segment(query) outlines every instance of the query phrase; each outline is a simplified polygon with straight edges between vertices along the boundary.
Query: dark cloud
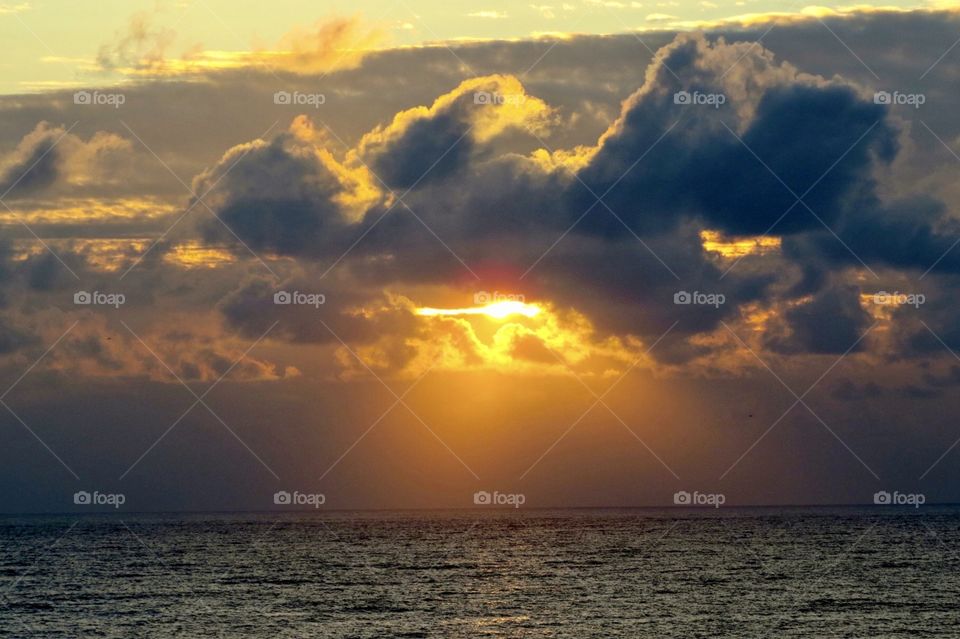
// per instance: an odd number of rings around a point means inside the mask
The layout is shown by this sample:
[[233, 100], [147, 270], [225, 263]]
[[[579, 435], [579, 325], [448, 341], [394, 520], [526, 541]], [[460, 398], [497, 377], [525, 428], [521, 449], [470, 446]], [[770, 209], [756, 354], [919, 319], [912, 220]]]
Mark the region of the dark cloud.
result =
[[913, 270], [921, 274], [928, 271], [955, 273], [960, 269], [960, 254], [952, 251], [960, 234], [960, 223], [952, 216], [943, 202], [928, 196], [919, 195], [885, 203], [874, 197], [859, 198], [852, 203], [848, 212], [832, 226], [836, 236], [827, 231], [791, 239], [785, 243], [785, 251], [799, 262], [824, 259], [835, 264], [859, 265], [861, 260], [871, 265]]
[[17, 352], [23, 348], [36, 345], [39, 342], [36, 336], [17, 327], [11, 325], [5, 320], [0, 317], [0, 355], [6, 355]]
[[[897, 128], [887, 120], [885, 107], [873, 103], [857, 86], [802, 74], [753, 45], [716, 43], [702, 36], [682, 36], [660, 52], [639, 87], [595, 147], [556, 154], [476, 153], [493, 116], [497, 131], [532, 131], [545, 124], [541, 114], [518, 116], [505, 105], [476, 104], [475, 90], [510, 88], [509, 79], [490, 77], [463, 84], [426, 107], [407, 110], [365, 136], [355, 156], [333, 157], [331, 141], [303, 119], [270, 142], [238, 146], [197, 181], [198, 189], [217, 184], [208, 200], [228, 227], [250, 248], [332, 264], [345, 255], [340, 266], [370, 287], [450, 282], [464, 276], [464, 267], [494, 258], [521, 273], [535, 264], [530, 285], [547, 297], [583, 310], [605, 330], [655, 338], [675, 324], [677, 331], [658, 356], [683, 359], [703, 351], [677, 342], [676, 338], [716, 330], [721, 320], [738, 317], [742, 304], [769, 300], [778, 275], [770, 272], [726, 272], [703, 251], [698, 231], [706, 227], [735, 235], [764, 233], [779, 220], [775, 234], [806, 235], [859, 213], [849, 206], [855, 195], [874, 197], [873, 171], [895, 158]], [[832, 352], [863, 323], [855, 289], [823, 295], [792, 310], [787, 320], [794, 337], [780, 349]], [[723, 295], [725, 302], [713, 308], [684, 308], [674, 304], [674, 294], [684, 290]], [[805, 270], [792, 295], [822, 286], [816, 265], [795, 255]], [[676, 92], [723, 94], [723, 105], [677, 104]], [[812, 325], [834, 310], [844, 312], [831, 335], [814, 330]], [[400, 202], [381, 186], [410, 188], [428, 169], [430, 176]], [[205, 227], [209, 238], [230, 241], [224, 230], [211, 221]], [[732, 64], [743, 58], [754, 74], [728, 73]], [[233, 298], [223, 306], [238, 323], [241, 303]], [[364, 185], [369, 203], [350, 214]], [[794, 202], [801, 193], [814, 213]]]
[[[329, 281], [319, 285], [309, 278], [301, 277], [278, 283], [264, 277], [253, 277], [225, 296], [217, 306], [230, 326], [247, 337], [255, 339], [265, 334], [272, 325], [276, 325], [276, 336], [298, 343], [340, 344], [340, 340], [354, 344], [369, 343], [384, 335], [399, 334], [413, 335], [417, 329], [412, 309], [401, 304], [391, 304], [379, 293]], [[323, 295], [322, 303], [316, 305], [302, 304], [277, 304], [274, 297], [279, 292]], [[363, 312], [365, 308], [378, 312]]]
[[[860, 259], [876, 267], [923, 269], [938, 260], [935, 273], [953, 271], [958, 260], [948, 250], [959, 235], [947, 202], [936, 195], [878, 193], [878, 173], [895, 172], [914, 132], [890, 108], [873, 103], [863, 70], [845, 60], [825, 69], [817, 56], [800, 56], [787, 35], [800, 32], [815, 42], [828, 42], [821, 25], [800, 21], [777, 28], [782, 34], [757, 47], [752, 29], [718, 29], [706, 35], [651, 34], [651, 41], [661, 47], [652, 59], [631, 36], [579, 37], [559, 43], [522, 84], [508, 74], [526, 58], [542, 54], [537, 43], [484, 43], [459, 46], [464, 61], [489, 74], [465, 82], [430, 50], [377, 52], [356, 69], [338, 73], [323, 108], [308, 117], [277, 109], [269, 91], [279, 88], [252, 69], [211, 75], [211, 82], [228, 97], [242, 84], [247, 109], [263, 120], [280, 112], [288, 129], [266, 141], [236, 144], [191, 184], [222, 221], [212, 220], [197, 202], [192, 220], [210, 246], [232, 246], [236, 255], [286, 256], [344, 272], [362, 290], [351, 298], [355, 307], [376, 299], [384, 288], [471, 282], [488, 277], [583, 312], [602, 330], [652, 340], [674, 325], [657, 356], [679, 362], [710, 349], [687, 340], [742, 318], [746, 305], [770, 305], [783, 332], [768, 335], [767, 343], [786, 352], [833, 352], [864, 323], [856, 286], [833, 272], [860, 267]], [[733, 238], [767, 232], [783, 239], [783, 257], [750, 257], [731, 271], [703, 248], [699, 233], [706, 228]], [[241, 288], [219, 303], [230, 325], [252, 336], [270, 314], [255, 306], [264, 295]], [[546, 97], [551, 106], [527, 111], [477, 102], [476, 92], [521, 92], [529, 107]], [[672, 303], [678, 290], [722, 295], [726, 303], [714, 308], [685, 308]], [[131, 87], [129, 119], [138, 130], [157, 86]], [[39, 290], [57, 287], [55, 263], [31, 259], [30, 286]], [[439, 71], [438, 76], [397, 83], [396, 71], [415, 60]], [[676, 104], [677, 91], [725, 96], [720, 107]], [[209, 89], [172, 83], [163, 90], [171, 100], [189, 100], [204, 109], [195, 92]], [[291, 340], [324, 341], [329, 337], [304, 320], [288, 330]], [[890, 33], [891, 14], [857, 17], [864, 28]], [[615, 68], [582, 55], [585, 49], [637, 64]], [[142, 266], [157, 270], [170, 245], [163, 242]], [[840, 34], [858, 30], [851, 19], [826, 20]], [[828, 331], [813, 330], [832, 311], [840, 317]], [[215, 126], [205, 150], [230, 137]], [[337, 328], [360, 339], [368, 329], [350, 330], [354, 317]], [[91, 139], [92, 148], [119, 149], [118, 142]], [[419, 180], [418, 188], [399, 201], [388, 189], [406, 190]], [[903, 18], [918, 30], [933, 17]], [[556, 73], [562, 60], [580, 65], [565, 74]], [[282, 74], [293, 90], [305, 78]], [[203, 155], [183, 139], [192, 161]], [[168, 140], [155, 140], [162, 157]], [[214, 100], [224, 114], [234, 107]], [[390, 99], [370, 100], [373, 91]]]
[[[841, 215], [847, 195], [867, 187], [872, 157], [892, 161], [896, 150], [895, 129], [884, 121], [886, 108], [868, 101], [852, 86], [799, 76], [788, 67], [768, 63], [748, 88], [731, 76], [723, 77], [732, 50], [764, 61], [763, 52], [753, 54], [743, 45], [710, 45], [705, 38], [686, 37], [661, 51], [661, 59], [651, 67], [646, 85], [627, 101], [624, 112], [581, 177], [593, 193], [608, 193], [606, 201], [636, 229], [651, 232], [671, 227], [685, 217], [699, 217], [709, 226], [732, 234], [749, 235], [771, 232], [781, 236], [821, 227], [821, 222], [832, 223]], [[675, 104], [674, 97], [678, 91], [707, 95], [722, 95], [727, 101], [717, 107]], [[590, 202], [590, 193], [573, 183], [572, 195], [584, 209]], [[604, 216], [599, 231], [621, 234], [624, 228]], [[813, 213], [796, 200], [801, 194]], [[652, 156], [648, 162], [639, 159], [649, 152]]]
[[420, 183], [425, 186], [431, 182], [449, 177], [466, 164], [471, 154], [473, 144], [470, 139], [462, 140], [468, 132], [469, 123], [452, 113], [443, 113], [433, 117], [424, 117], [416, 119], [388, 146], [378, 152], [371, 151], [371, 166], [375, 173], [381, 177], [389, 188], [406, 190]]
[[937, 387], [950, 387], [960, 385], [960, 366], [952, 365], [946, 373], [939, 375], [928, 372], [923, 375], [924, 382], [930, 386]]
[[821, 291], [808, 300], [791, 308], [783, 315], [788, 333], [786, 336], [771, 336], [767, 343], [769, 347], [780, 352], [791, 353], [839, 354], [864, 350], [866, 346], [861, 338], [872, 323], [871, 318], [862, 308], [859, 298], [859, 289], [852, 286], [835, 285]]
[[[226, 155], [221, 163], [195, 180], [195, 191], [203, 195], [214, 189], [205, 199], [231, 231], [253, 249], [288, 255], [310, 254], [321, 250], [326, 237], [345, 225], [335, 198], [346, 190], [339, 178], [308, 141], [298, 137], [293, 131], [278, 136], [268, 143], [255, 143], [235, 148]], [[211, 221], [203, 227], [209, 240], [220, 241], [230, 237], [229, 231], [216, 221]]]
[[[832, 353], [864, 326], [855, 284], [829, 286], [833, 270], [859, 267], [859, 261], [899, 268], [933, 263], [960, 236], [952, 226], [948, 204], [935, 196], [890, 198], [877, 192], [877, 173], [894, 169], [906, 128], [861, 85], [831, 74], [809, 75], [796, 60], [779, 60], [773, 51], [748, 41], [749, 31], [729, 34], [654, 36], [664, 44], [648, 67], [647, 55], [633, 51], [637, 69], [601, 74], [586, 58], [565, 87], [556, 74], [533, 73], [524, 83], [497, 73], [465, 81], [454, 76], [407, 91], [394, 84], [396, 95], [363, 112], [371, 116], [365, 128], [339, 121], [353, 93], [367, 95], [377, 77], [386, 87], [392, 66], [430, 52], [377, 54], [356, 70], [339, 75], [323, 108], [310, 116], [296, 116], [286, 130], [263, 141], [237, 143], [191, 183], [220, 221], [195, 202], [190, 221], [173, 230], [177, 238], [197, 229], [211, 247], [229, 246], [238, 258], [286, 256], [346, 274], [358, 290], [337, 300], [354, 308], [377, 302], [385, 288], [484, 282], [484, 277], [583, 312], [604, 333], [637, 336], [649, 343], [673, 327], [654, 354], [663, 361], [678, 363], [710, 353], [712, 346], [692, 339], [742, 319], [750, 304], [771, 306], [782, 330], [770, 331], [765, 343], [784, 352]], [[237, 290], [206, 286], [230, 326], [247, 336], [258, 336], [280, 312], [287, 313], [282, 335], [293, 341], [330, 343], [330, 335], [303, 310], [262, 306], [277, 282], [250, 283]], [[776, 222], [773, 234], [784, 239], [783, 258], [750, 258], [732, 270], [704, 250], [699, 233], [707, 228], [733, 236], [764, 233]], [[378, 331], [414, 330], [402, 312], [382, 326], [333, 305], [321, 310], [343, 338], [371, 342]], [[464, 46], [464, 54], [485, 70], [498, 71], [533, 45], [488, 44]], [[570, 58], [587, 47], [622, 55], [632, 44], [622, 37], [577, 39], [557, 45], [559, 58]], [[545, 96], [557, 102], [537, 112], [476, 102], [476, 92], [521, 92], [529, 107]], [[231, 82], [242, 82], [252, 110], [258, 112], [250, 87], [270, 105], [270, 84], [252, 73], [233, 73], [215, 79], [228, 94]], [[30, 287], [50, 291], [65, 285], [50, 257], [30, 260]], [[725, 303], [713, 308], [673, 304], [679, 290], [722, 295]], [[720, 107], [675, 104], [676, 92], [723, 94]], [[168, 237], [139, 268], [154, 274], [173, 245]], [[620, 89], [584, 91], [594, 73]], [[196, 90], [174, 83], [167, 91], [175, 101]], [[829, 331], [815, 329], [831, 311], [841, 314]], [[90, 151], [121, 148], [90, 136]], [[129, 113], [134, 130], [141, 129], [143, 111]], [[936, 268], [939, 273], [957, 264], [949, 254]], [[404, 191], [419, 181], [400, 203], [389, 190]], [[163, 153], [166, 141], [144, 134]], [[797, 307], [786, 304], [812, 294]]]
[[5, 199], [14, 199], [33, 194], [53, 184], [60, 175], [60, 158], [56, 145], [65, 132], [61, 129], [50, 128], [47, 123], [41, 122], [33, 132], [22, 140], [12, 158], [10, 158], [0, 174], [0, 195], [4, 195]]

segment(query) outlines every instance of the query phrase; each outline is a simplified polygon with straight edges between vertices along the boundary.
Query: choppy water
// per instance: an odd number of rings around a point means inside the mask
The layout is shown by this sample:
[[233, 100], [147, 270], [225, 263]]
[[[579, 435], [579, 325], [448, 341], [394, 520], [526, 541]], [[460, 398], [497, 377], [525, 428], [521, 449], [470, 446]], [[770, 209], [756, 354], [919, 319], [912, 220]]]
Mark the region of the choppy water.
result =
[[609, 510], [193, 515], [133, 515], [0, 518], [0, 637], [632, 637], [875, 637], [960, 636], [960, 510], [954, 508], [870, 509]]

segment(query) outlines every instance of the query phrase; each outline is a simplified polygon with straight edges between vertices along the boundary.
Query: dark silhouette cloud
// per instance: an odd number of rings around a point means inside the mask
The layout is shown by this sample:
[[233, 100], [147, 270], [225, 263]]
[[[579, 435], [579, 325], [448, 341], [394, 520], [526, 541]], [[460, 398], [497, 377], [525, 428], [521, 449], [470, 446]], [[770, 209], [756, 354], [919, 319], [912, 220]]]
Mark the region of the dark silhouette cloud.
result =
[[[495, 75], [466, 82], [426, 106], [406, 110], [364, 135], [356, 148], [343, 151], [305, 117], [271, 141], [237, 146], [195, 182], [199, 191], [216, 184], [207, 200], [223, 221], [250, 248], [341, 267], [373, 292], [382, 286], [444, 284], [464, 276], [464, 266], [494, 259], [520, 273], [532, 266], [529, 284], [545, 297], [582, 310], [605, 331], [652, 340], [674, 325], [675, 331], [656, 357], [679, 362], [704, 353], [705, 347], [685, 343], [686, 337], [710, 332], [740, 316], [745, 303], [775, 304], [814, 293], [814, 298], [782, 311], [783, 335], [771, 335], [767, 344], [785, 352], [832, 353], [846, 351], [866, 325], [857, 287], [841, 284], [822, 291], [831, 260], [851, 264], [850, 250], [824, 229], [837, 226], [842, 236], [857, 237], [861, 226], [876, 228], [878, 216], [914, 230], [943, 216], [944, 204], [928, 198], [929, 214], [904, 204], [884, 204], [877, 192], [875, 172], [887, 169], [898, 155], [900, 128], [860, 85], [806, 74], [759, 46], [685, 34], [658, 52], [642, 83], [594, 145], [565, 150], [499, 151], [493, 141], [506, 130], [538, 137], [553, 124], [548, 106], [528, 94], [516, 80]], [[699, 232], [707, 228], [733, 237], [767, 234], [785, 238], [783, 258], [730, 272], [704, 250]], [[895, 245], [863, 239], [850, 248], [874, 263], [905, 261]], [[722, 295], [723, 304], [686, 309], [673, 301], [678, 290]], [[235, 295], [223, 305], [232, 324], [243, 326], [244, 303]], [[230, 236], [213, 220], [203, 225], [208, 240], [230, 243]], [[515, 103], [490, 103], [476, 94], [510, 91]], [[929, 231], [930, 254], [953, 237], [941, 228], [942, 240]], [[835, 313], [828, 331], [816, 327]], [[418, 187], [399, 200], [395, 191]], [[752, 72], [730, 72], [737, 62]]]
[[859, 299], [859, 290], [851, 286], [832, 286], [821, 291], [808, 300], [785, 311], [784, 318], [790, 332], [787, 338], [772, 337], [767, 345], [775, 350], [788, 353], [840, 354], [864, 350], [866, 345], [861, 339], [871, 323], [871, 318], [861, 306]]
[[0, 174], [0, 195], [5, 195], [5, 199], [14, 199], [32, 194], [53, 184], [60, 175], [60, 157], [56, 147], [59, 138], [64, 134], [63, 130], [51, 128], [45, 123], [41, 123], [33, 132], [22, 140], [14, 154]]

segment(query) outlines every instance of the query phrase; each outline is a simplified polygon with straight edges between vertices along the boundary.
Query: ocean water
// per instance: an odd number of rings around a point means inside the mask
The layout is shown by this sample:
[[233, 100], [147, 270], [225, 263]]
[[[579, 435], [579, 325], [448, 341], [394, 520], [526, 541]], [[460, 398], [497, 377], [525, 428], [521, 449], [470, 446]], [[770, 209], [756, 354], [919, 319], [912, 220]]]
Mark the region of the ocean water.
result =
[[46, 516], [0, 517], [0, 637], [571, 637], [960, 637], [960, 509], [949, 507], [783, 509], [345, 512], [269, 514]]

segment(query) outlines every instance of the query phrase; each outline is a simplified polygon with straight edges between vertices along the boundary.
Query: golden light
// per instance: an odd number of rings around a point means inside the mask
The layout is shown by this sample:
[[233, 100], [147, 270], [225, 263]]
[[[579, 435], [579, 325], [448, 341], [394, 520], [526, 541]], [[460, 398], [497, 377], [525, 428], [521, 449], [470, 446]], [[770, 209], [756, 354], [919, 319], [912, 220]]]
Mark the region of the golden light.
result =
[[496, 319], [503, 319], [512, 315], [522, 315], [528, 317], [533, 317], [540, 313], [541, 309], [539, 306], [518, 301], [502, 301], [481, 306], [447, 309], [426, 307], [416, 308], [416, 314], [424, 316], [449, 316], [472, 315], [484, 315]]
[[700, 237], [702, 245], [705, 251], [719, 254], [723, 258], [727, 259], [734, 258], [741, 258], [748, 255], [765, 255], [777, 251], [781, 248], [781, 238], [766, 236], [749, 236], [737, 238], [725, 238], [720, 232], [709, 230], [701, 230]]
[[572, 308], [559, 309], [546, 299], [527, 304], [521, 296], [495, 293], [476, 297], [473, 306], [441, 308], [415, 305], [410, 298], [398, 295], [388, 298], [392, 305], [366, 309], [367, 317], [402, 309], [424, 318], [413, 335], [404, 328], [397, 332], [383, 334], [376, 342], [356, 346], [356, 356], [344, 349], [342, 359], [351, 369], [351, 374], [366, 375], [365, 367], [352, 365], [357, 356], [370, 367], [388, 368], [395, 365], [396, 343], [412, 348], [415, 356], [403, 364], [402, 374], [417, 377], [433, 369], [463, 372], [490, 370], [508, 374], [567, 375], [574, 369], [580, 374], [602, 376], [624, 371], [643, 358], [639, 342], [608, 335], [598, 335], [589, 319]]

